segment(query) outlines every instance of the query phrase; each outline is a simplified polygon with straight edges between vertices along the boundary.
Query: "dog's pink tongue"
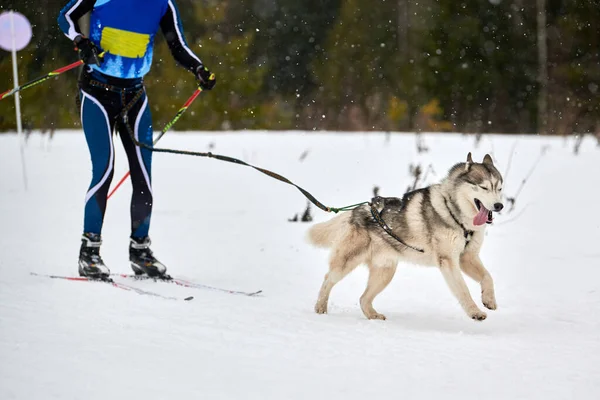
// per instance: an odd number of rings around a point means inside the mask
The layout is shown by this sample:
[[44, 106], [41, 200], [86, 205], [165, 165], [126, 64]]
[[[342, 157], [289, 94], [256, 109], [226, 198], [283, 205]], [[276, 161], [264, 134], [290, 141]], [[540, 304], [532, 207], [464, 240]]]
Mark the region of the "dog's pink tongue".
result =
[[478, 213], [474, 218], [473, 223], [475, 226], [479, 226], [485, 224], [488, 218], [489, 209], [488, 211], [481, 203], [480, 209]]

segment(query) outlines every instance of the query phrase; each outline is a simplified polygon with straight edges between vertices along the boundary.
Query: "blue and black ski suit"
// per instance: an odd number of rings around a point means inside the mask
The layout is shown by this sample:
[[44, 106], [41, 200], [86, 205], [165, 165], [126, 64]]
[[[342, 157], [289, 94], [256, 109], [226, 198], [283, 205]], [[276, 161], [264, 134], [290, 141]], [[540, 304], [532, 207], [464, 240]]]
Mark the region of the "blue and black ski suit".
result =
[[92, 180], [85, 199], [84, 233], [101, 233], [106, 206], [108, 190], [113, 177], [114, 156], [113, 131], [117, 128], [128, 159], [133, 189], [131, 205], [131, 238], [143, 238], [148, 236], [153, 200], [151, 181], [152, 152], [137, 146], [132, 141], [120, 113], [129, 105], [128, 118], [130, 128], [139, 142], [152, 145], [153, 134], [150, 109], [142, 78], [149, 72], [152, 62], [154, 38], [160, 27], [177, 62], [192, 72], [202, 65], [201, 61], [190, 49], [185, 40], [178, 10], [173, 0], [72, 0], [61, 10], [58, 20], [60, 28], [72, 40], [82, 34], [78, 21], [84, 14], [91, 12], [89, 38], [105, 55], [101, 65], [86, 65], [80, 79], [80, 115], [92, 162]]

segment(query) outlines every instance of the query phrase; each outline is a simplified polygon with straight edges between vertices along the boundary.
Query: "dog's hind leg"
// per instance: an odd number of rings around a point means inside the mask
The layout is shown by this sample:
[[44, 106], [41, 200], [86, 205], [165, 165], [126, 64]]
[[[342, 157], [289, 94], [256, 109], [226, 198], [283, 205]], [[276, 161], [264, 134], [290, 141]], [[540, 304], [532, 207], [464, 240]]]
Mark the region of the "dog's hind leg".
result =
[[365, 235], [361, 235], [357, 232], [352, 232], [343, 239], [339, 243], [333, 250], [333, 254], [330, 261], [329, 271], [325, 276], [324, 281], [321, 287], [315, 307], [315, 312], [321, 314], [327, 313], [328, 300], [332, 288], [349, 273], [365, 260], [365, 255], [369, 241], [369, 237]]
[[369, 265], [369, 277], [366, 289], [360, 299], [361, 308], [365, 316], [369, 319], [379, 319], [384, 320], [386, 319], [385, 315], [378, 313], [373, 307], [373, 300], [380, 292], [384, 290], [391, 281], [396, 271], [396, 265], [394, 264], [384, 266], [377, 266]]
[[463, 272], [481, 285], [482, 301], [485, 307], [494, 311], [497, 307], [493, 282], [492, 277], [483, 265], [478, 255], [474, 253], [464, 253], [461, 257], [460, 262], [460, 266]]
[[461, 272], [458, 260], [455, 260], [448, 257], [440, 256], [439, 259], [439, 267], [451, 291], [457, 299], [464, 310], [470, 318], [477, 320], [483, 320], [487, 317], [486, 313], [480, 310], [474, 302], [470, 294]]

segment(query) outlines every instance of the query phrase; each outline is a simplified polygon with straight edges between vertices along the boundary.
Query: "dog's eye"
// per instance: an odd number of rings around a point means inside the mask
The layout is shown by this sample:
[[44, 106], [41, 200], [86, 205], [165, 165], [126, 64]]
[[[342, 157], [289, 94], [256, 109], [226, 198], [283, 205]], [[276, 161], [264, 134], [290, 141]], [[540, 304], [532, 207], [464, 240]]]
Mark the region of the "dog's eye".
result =
[[479, 187], [484, 190], [486, 191], [490, 191], [488, 190], [490, 189], [484, 186], [482, 186], [480, 185]]
[[498, 191], [501, 192], [502, 190], [502, 188], [499, 188]]

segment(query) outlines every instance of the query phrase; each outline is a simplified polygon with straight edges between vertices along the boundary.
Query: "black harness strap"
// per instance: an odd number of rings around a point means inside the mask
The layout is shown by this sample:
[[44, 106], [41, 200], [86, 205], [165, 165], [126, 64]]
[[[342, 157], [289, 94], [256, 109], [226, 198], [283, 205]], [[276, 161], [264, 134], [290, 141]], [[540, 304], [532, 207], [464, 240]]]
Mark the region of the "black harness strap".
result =
[[471, 239], [474, 232], [475, 231], [469, 230], [467, 230], [463, 224], [459, 221], [453, 213], [449, 206], [447, 199], [444, 196], [444, 202], [452, 218], [455, 222], [456, 224], [460, 226], [463, 231], [465, 240], [466, 240], [465, 247], [467, 246]]
[[[319, 201], [310, 193], [301, 187], [292, 182], [288, 179], [276, 173], [263, 168], [257, 167], [235, 158], [211, 153], [212, 152], [195, 152], [183, 150], [178, 150], [162, 148], [158, 148], [139, 142], [136, 138], [128, 122], [128, 112], [139, 99], [144, 91], [140, 90], [136, 95], [124, 109], [121, 114], [125, 125], [133, 142], [138, 146], [149, 150], [153, 152], [187, 155], [202, 157], [212, 158], [245, 166], [250, 167], [266, 175], [295, 187], [309, 200], [315, 205], [323, 211], [337, 213], [351, 208], [345, 207], [341, 208], [327, 207]], [[367, 203], [365, 202], [354, 206], [356, 206]]]
[[393, 232], [391, 228], [388, 226], [375, 206], [375, 200], [378, 198], [373, 198], [369, 204], [371, 209], [371, 213], [376, 222], [381, 226], [381, 228], [393, 238], [406, 247], [421, 253], [424, 253], [424, 250], [412, 246], [407, 244]]

